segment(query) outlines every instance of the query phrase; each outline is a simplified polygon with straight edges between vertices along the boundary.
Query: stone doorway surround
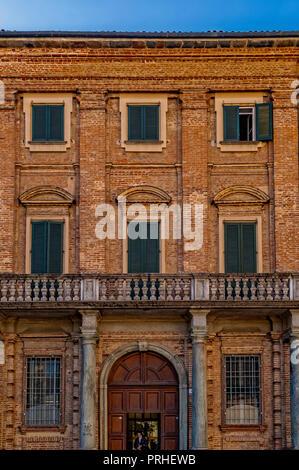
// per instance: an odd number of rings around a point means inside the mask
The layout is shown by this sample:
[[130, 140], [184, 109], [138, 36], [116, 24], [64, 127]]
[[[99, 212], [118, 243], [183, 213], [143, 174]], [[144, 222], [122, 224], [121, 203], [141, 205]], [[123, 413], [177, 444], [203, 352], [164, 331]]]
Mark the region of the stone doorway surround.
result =
[[107, 357], [103, 363], [99, 377], [99, 448], [102, 450], [107, 450], [108, 446], [108, 414], [107, 383], [110, 371], [115, 362], [123, 356], [131, 352], [138, 351], [150, 351], [155, 352], [166, 358], [173, 366], [177, 373], [179, 381], [179, 450], [187, 450], [187, 401], [188, 397], [187, 390], [187, 373], [180, 359], [165, 347], [145, 341], [137, 341], [120, 347], [114, 351]]

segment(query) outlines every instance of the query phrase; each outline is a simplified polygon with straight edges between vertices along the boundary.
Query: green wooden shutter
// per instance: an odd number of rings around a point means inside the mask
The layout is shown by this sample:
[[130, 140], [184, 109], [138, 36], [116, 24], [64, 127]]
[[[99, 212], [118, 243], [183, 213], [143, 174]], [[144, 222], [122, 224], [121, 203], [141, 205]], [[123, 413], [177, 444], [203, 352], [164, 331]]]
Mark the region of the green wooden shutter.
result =
[[47, 273], [62, 273], [63, 267], [63, 230], [64, 224], [61, 222], [54, 222], [50, 221], [48, 224], [48, 235], [47, 258]]
[[252, 273], [256, 272], [256, 223], [240, 223], [241, 233], [241, 261], [240, 272], [247, 273]]
[[154, 239], [150, 239], [150, 223], [144, 222], [136, 223], [136, 231], [140, 231], [139, 228], [139, 224], [145, 224], [146, 228], [147, 238], [145, 239], [138, 238], [134, 240], [128, 237], [128, 273], [144, 273], [159, 272], [159, 227], [158, 223], [155, 223], [156, 226], [153, 230], [158, 234], [158, 238]]
[[128, 108], [128, 140], [142, 140], [143, 138], [143, 134], [142, 130], [143, 126], [142, 121], [142, 106], [129, 105]]
[[33, 105], [32, 108], [32, 141], [46, 141], [47, 139], [47, 106], [45, 105]]
[[152, 222], [147, 224], [147, 239], [142, 241], [146, 242], [145, 243], [145, 271], [143, 272], [154, 273], [159, 272], [159, 222]]
[[239, 141], [239, 107], [237, 106], [223, 106], [223, 126], [224, 124], [223, 135], [224, 141]]
[[52, 141], [64, 141], [64, 105], [48, 105], [48, 133], [47, 140]]
[[273, 107], [272, 103], [263, 103], [259, 104], [256, 104], [256, 141], [263, 141], [272, 140], [273, 136]]
[[240, 239], [239, 224], [235, 223], [224, 223], [225, 235], [225, 271], [228, 273], [233, 273], [240, 272]]
[[145, 105], [147, 106], [143, 106], [143, 134], [144, 140], [158, 140], [159, 138], [159, 106], [157, 105]]
[[46, 261], [47, 253], [47, 222], [43, 221], [39, 222], [32, 222], [32, 230], [31, 253], [31, 273], [36, 274], [43, 273], [47, 273], [47, 265]]

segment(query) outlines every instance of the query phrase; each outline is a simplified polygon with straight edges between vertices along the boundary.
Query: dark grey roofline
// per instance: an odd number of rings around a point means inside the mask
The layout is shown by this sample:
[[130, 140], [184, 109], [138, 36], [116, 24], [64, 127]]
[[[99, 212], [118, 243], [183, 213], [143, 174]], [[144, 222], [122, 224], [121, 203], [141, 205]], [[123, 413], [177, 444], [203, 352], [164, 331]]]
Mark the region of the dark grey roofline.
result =
[[272, 38], [299, 37], [299, 31], [254, 31], [244, 32], [234, 31], [230, 32], [218, 31], [196, 32], [130, 32], [104, 31], [95, 32], [89, 31], [10, 31], [0, 30], [0, 38], [112, 38], [124, 39], [129, 38], [200, 38]]

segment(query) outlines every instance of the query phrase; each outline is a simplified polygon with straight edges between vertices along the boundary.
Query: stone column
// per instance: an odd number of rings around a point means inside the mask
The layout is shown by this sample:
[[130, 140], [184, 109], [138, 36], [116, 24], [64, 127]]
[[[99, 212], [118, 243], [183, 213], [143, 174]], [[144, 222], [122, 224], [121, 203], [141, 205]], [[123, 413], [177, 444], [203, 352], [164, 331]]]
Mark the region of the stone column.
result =
[[192, 353], [192, 449], [207, 449], [207, 398], [206, 375], [206, 344], [207, 328], [206, 317], [209, 312], [208, 310], [192, 309], [190, 311], [192, 316], [191, 323]]
[[98, 337], [97, 329], [99, 316], [99, 311], [85, 311], [80, 311], [82, 318], [82, 325], [81, 329], [82, 341], [82, 373], [81, 396], [81, 417], [80, 440], [80, 449], [87, 450], [96, 449], [96, 417], [97, 413], [96, 406], [96, 345]]
[[291, 317], [290, 342], [290, 363], [290, 371], [291, 413], [291, 423], [292, 445], [293, 449], [299, 450], [299, 309], [290, 309]]

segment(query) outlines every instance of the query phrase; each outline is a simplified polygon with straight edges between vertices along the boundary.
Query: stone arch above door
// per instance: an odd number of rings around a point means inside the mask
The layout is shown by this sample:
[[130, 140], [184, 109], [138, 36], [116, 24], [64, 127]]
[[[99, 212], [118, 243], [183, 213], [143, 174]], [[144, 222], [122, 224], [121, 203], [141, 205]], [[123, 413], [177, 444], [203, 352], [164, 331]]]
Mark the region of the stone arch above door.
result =
[[108, 378], [114, 364], [122, 357], [131, 352], [138, 351], [148, 351], [155, 352], [168, 360], [175, 370], [178, 377], [179, 387], [179, 450], [187, 450], [187, 408], [188, 404], [187, 383], [187, 373], [180, 359], [165, 347], [144, 341], [138, 341], [120, 347], [111, 353], [105, 360], [102, 366], [99, 378], [99, 445], [101, 450], [107, 449], [108, 445], [108, 402], [107, 398]]

